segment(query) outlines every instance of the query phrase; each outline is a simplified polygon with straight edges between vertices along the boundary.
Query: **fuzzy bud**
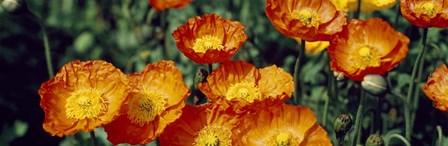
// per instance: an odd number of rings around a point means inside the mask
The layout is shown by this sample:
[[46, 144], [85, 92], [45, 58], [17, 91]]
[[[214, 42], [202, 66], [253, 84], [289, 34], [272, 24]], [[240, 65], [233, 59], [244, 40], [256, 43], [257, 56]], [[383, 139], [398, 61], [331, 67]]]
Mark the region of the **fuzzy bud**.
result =
[[387, 89], [387, 83], [384, 77], [380, 75], [374, 74], [369, 74], [365, 76], [364, 76], [363, 80], [361, 83], [362, 87], [367, 91], [372, 94], [377, 95], [384, 94]]
[[340, 114], [335, 120], [333, 124], [333, 128], [334, 128], [336, 135], [337, 138], [343, 138], [348, 131], [349, 131], [353, 124], [353, 122], [351, 116], [347, 114]]
[[365, 145], [368, 146], [384, 146], [384, 142], [382, 138], [379, 134], [373, 134], [369, 136], [367, 140]]
[[333, 74], [337, 81], [341, 81], [346, 79], [346, 78], [343, 73], [334, 71]]
[[11, 14], [20, 14], [26, 11], [27, 10], [26, 3], [24, 1], [20, 0], [3, 0], [1, 4], [1, 5], [5, 10], [6, 11]]

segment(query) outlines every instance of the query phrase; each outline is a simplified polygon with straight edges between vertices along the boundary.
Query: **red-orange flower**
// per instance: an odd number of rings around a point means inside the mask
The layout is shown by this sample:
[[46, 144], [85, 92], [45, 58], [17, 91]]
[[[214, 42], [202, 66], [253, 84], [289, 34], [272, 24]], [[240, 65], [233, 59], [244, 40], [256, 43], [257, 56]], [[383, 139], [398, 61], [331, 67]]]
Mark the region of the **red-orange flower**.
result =
[[171, 124], [166, 127], [164, 132], [161, 135], [159, 139], [160, 141], [160, 145], [175, 146], [190, 146], [194, 145], [201, 146], [217, 145], [224, 146], [229, 146], [234, 145], [239, 138], [234, 136], [235, 131], [236, 131], [235, 127], [239, 124], [240, 116], [236, 116], [232, 112], [220, 110], [210, 104], [199, 106], [186, 105], [182, 110], [182, 114], [180, 118]]
[[48, 81], [42, 84], [39, 92], [41, 98], [40, 105], [43, 109], [45, 113], [45, 119], [43, 125], [44, 130], [48, 132], [52, 135], [56, 135], [61, 137], [65, 135], [70, 135], [82, 130], [86, 132], [92, 131], [96, 128], [110, 122], [116, 118], [120, 108], [127, 96], [128, 84], [125, 74], [111, 64], [104, 61], [90, 61], [82, 62], [78, 60], [69, 63], [63, 66], [61, 70], [52, 78]]
[[404, 17], [411, 23], [416, 26], [424, 28], [433, 27], [444, 28], [448, 27], [448, 0], [401, 0], [400, 3], [401, 12]]
[[437, 68], [432, 74], [429, 78], [426, 84], [423, 88], [423, 91], [428, 97], [430, 99], [434, 102], [436, 108], [440, 110], [448, 112], [448, 70], [445, 64], [444, 64]]
[[266, 6], [265, 11], [267, 16], [270, 20], [274, 27], [283, 34], [289, 37], [298, 37], [303, 39], [306, 41], [329, 41], [331, 36], [342, 30], [342, 26], [346, 24], [347, 14], [337, 10], [333, 3], [329, 0], [266, 0]]
[[246, 116], [240, 123], [238, 128], [241, 132], [239, 136], [241, 140], [238, 145], [251, 146], [259, 146], [263, 145], [268, 146], [277, 146], [281, 145], [302, 146], [308, 145], [317, 146], [327, 146], [332, 145], [326, 131], [322, 127], [317, 124], [317, 120], [312, 110], [308, 108], [289, 105], [280, 105], [260, 111], [252, 115]]
[[148, 143], [158, 137], [167, 125], [179, 118], [181, 114], [181, 110], [185, 105], [185, 101], [190, 93], [190, 91], [184, 82], [180, 71], [174, 66], [174, 62], [170, 61], [163, 61], [147, 65], [141, 73], [135, 73], [129, 76], [131, 90], [129, 94], [129, 102], [123, 105], [122, 114], [115, 120], [105, 126], [105, 131], [107, 132], [109, 141], [114, 144], [124, 143], [137, 144], [143, 144]]
[[198, 84], [198, 87], [210, 100], [213, 103], [219, 104], [224, 108], [231, 106], [238, 112], [245, 110], [252, 110], [261, 109], [278, 104], [282, 103], [289, 98], [294, 90], [293, 80], [291, 75], [275, 65], [261, 69], [257, 69], [251, 64], [241, 61], [230, 61], [224, 63], [210, 74], [207, 78], [206, 82]]
[[404, 59], [408, 51], [409, 39], [401, 33], [395, 30], [386, 22], [378, 18], [365, 20], [352, 19], [344, 28], [342, 32], [337, 34], [330, 44], [328, 51], [331, 58], [331, 70], [342, 73], [346, 76], [356, 81], [361, 81], [366, 74], [383, 74], [390, 70]]
[[243, 30], [244, 30], [244, 26], [239, 22], [226, 19], [222, 19], [219, 15], [213, 14], [207, 14], [201, 17], [195, 17], [191, 18], [187, 21], [185, 25], [178, 27], [172, 34], [175, 40], [177, 46], [180, 51], [186, 56], [195, 62], [199, 64], [209, 64], [227, 61], [237, 52], [242, 45], [247, 39], [247, 37]]
[[160, 11], [164, 10], [168, 8], [181, 8], [189, 4], [193, 0], [148, 0], [151, 5], [155, 10]]

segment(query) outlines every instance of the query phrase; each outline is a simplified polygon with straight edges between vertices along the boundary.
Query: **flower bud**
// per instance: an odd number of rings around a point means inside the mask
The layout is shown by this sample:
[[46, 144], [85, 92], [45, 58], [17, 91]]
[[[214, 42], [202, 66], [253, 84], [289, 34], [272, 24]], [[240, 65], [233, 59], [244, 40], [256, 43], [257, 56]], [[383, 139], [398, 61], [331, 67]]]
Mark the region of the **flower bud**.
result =
[[25, 12], [27, 10], [26, 3], [24, 1], [20, 0], [3, 0], [1, 4], [1, 5], [5, 10], [6, 11], [11, 14], [19, 14]]
[[372, 94], [377, 95], [382, 94], [386, 91], [387, 87], [387, 83], [383, 76], [375, 74], [367, 74], [369, 75], [365, 75], [362, 82], [361, 83], [362, 87], [367, 91]]
[[336, 135], [336, 136], [339, 140], [340, 138], [342, 139], [352, 126], [353, 124], [352, 118], [347, 114], [340, 114], [335, 120], [333, 124], [333, 128], [334, 128]]
[[194, 78], [194, 82], [196, 85], [200, 83], [205, 82], [208, 75], [208, 71], [204, 69], [200, 68], [202, 69], [199, 69], [196, 73]]
[[384, 146], [384, 142], [382, 138], [379, 134], [373, 134], [369, 136], [367, 140], [365, 145], [368, 146]]
[[333, 74], [337, 81], [341, 81], [346, 79], [343, 73], [335, 71], [334, 70]]

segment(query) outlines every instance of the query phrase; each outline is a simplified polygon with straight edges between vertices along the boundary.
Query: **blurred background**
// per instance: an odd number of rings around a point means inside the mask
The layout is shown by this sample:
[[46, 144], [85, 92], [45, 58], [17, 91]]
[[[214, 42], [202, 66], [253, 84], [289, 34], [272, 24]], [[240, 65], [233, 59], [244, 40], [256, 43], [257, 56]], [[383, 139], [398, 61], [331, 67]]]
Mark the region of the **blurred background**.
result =
[[[206, 65], [198, 65], [187, 58], [177, 49], [171, 34], [177, 27], [184, 24], [188, 18], [205, 14], [214, 13], [221, 15], [222, 17], [239, 21], [244, 25], [248, 39], [239, 51], [232, 59], [248, 61], [260, 68], [274, 64], [291, 73], [300, 46], [295, 40], [282, 35], [273, 27], [264, 12], [265, 4], [264, 0], [195, 0], [190, 4], [180, 9], [169, 9], [162, 11], [155, 11], [146, 0], [90, 0], [46, 0], [42, 1], [26, 1], [28, 8], [41, 17], [46, 26], [49, 39], [53, 66], [56, 73], [65, 63], [76, 60], [107, 60], [127, 74], [142, 70], [147, 63], [163, 60], [174, 60], [178, 68], [183, 72], [185, 81], [193, 90], [193, 77], [198, 68], [206, 68]], [[41, 84], [49, 79], [42, 40], [42, 33], [38, 22], [25, 15], [9, 14], [0, 6], [0, 145], [89, 145], [89, 134], [83, 132], [67, 137], [53, 137], [42, 129], [44, 113], [39, 104], [40, 98], [37, 92]], [[302, 79], [300, 105], [311, 107], [322, 124], [324, 100], [327, 96], [328, 79], [333, 76], [328, 67], [328, 55], [324, 51], [314, 55], [306, 54], [300, 78]], [[388, 94], [382, 97], [370, 96], [367, 103], [375, 103], [368, 105], [364, 115], [362, 140], [365, 140], [370, 134], [375, 132], [373, 127], [380, 127], [380, 134], [385, 137], [394, 133], [403, 134], [404, 123], [403, 116], [403, 102], [396, 96]], [[387, 75], [393, 91], [405, 95], [410, 77], [411, 67], [417, 55], [420, 39], [419, 29], [411, 25], [403, 18], [397, 18], [398, 4], [392, 8], [368, 14], [361, 14], [361, 18], [381, 17], [411, 39], [410, 52], [404, 61]], [[431, 145], [437, 135], [434, 131], [436, 125], [442, 126], [444, 136], [448, 134], [448, 114], [434, 109], [431, 102], [420, 92], [421, 96], [414, 130], [413, 145]], [[325, 127], [331, 139], [335, 140], [332, 124], [334, 119], [341, 113], [348, 113], [354, 116], [359, 102], [359, 87], [354, 81], [346, 80], [338, 82], [339, 96], [330, 98], [330, 105]], [[430, 28], [428, 40], [429, 46], [425, 60], [422, 82], [426, 82], [427, 77], [435, 68], [448, 61], [448, 29]], [[375, 106], [380, 108], [380, 125], [372, 124]], [[105, 140], [106, 135], [101, 128], [96, 132], [102, 144], [111, 145]], [[401, 145], [397, 140], [391, 140], [390, 145]], [[448, 144], [447, 136], [443, 137]]]

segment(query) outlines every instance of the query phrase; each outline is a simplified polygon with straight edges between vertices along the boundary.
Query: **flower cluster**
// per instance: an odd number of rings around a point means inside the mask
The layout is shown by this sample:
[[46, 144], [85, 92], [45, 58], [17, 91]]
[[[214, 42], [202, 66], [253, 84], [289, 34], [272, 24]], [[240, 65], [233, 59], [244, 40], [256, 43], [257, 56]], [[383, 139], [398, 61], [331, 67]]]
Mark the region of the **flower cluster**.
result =
[[[104, 127], [109, 141], [113, 144], [127, 143], [132, 144], [146, 144], [158, 138], [161, 145], [225, 145], [332, 145], [326, 131], [318, 123], [311, 108], [284, 103], [297, 91], [292, 75], [276, 65], [259, 68], [248, 62], [231, 60], [248, 38], [244, 31], [245, 26], [237, 21], [223, 18], [216, 14], [207, 14], [188, 19], [184, 25], [178, 27], [172, 34], [179, 51], [197, 64], [208, 64], [219, 63], [219, 67], [208, 72], [204, 80], [197, 84], [197, 88], [210, 102], [200, 105], [185, 104], [191, 92], [183, 79], [182, 74], [173, 61], [161, 61], [147, 65], [142, 71], [126, 75], [111, 64], [101, 60], [89, 61], [75, 61], [67, 63], [53, 78], [42, 84], [38, 92], [41, 98], [40, 105], [45, 113], [43, 128], [52, 135], [62, 136], [71, 135], [79, 131], [90, 132], [99, 127]], [[357, 19], [346, 20], [348, 16], [345, 12], [355, 9], [358, 2], [354, 0], [339, 1], [331, 0], [266, 0], [265, 14], [272, 24], [283, 35], [296, 39], [312, 55], [327, 49], [331, 70], [358, 82], [363, 81], [370, 74], [383, 75], [392, 70], [405, 58], [408, 52], [409, 38], [396, 30], [381, 18]], [[401, 0], [401, 11], [407, 20], [418, 27], [447, 27], [447, 1], [411, 1]], [[432, 75], [423, 89], [424, 93], [433, 101], [438, 109], [448, 112], [447, 79], [448, 69], [442, 64]], [[374, 1], [362, 0], [360, 10], [369, 13], [373, 11], [391, 7], [396, 1]], [[149, 0], [154, 9], [179, 8], [189, 4], [191, 0], [171, 0], [167, 1]]]

